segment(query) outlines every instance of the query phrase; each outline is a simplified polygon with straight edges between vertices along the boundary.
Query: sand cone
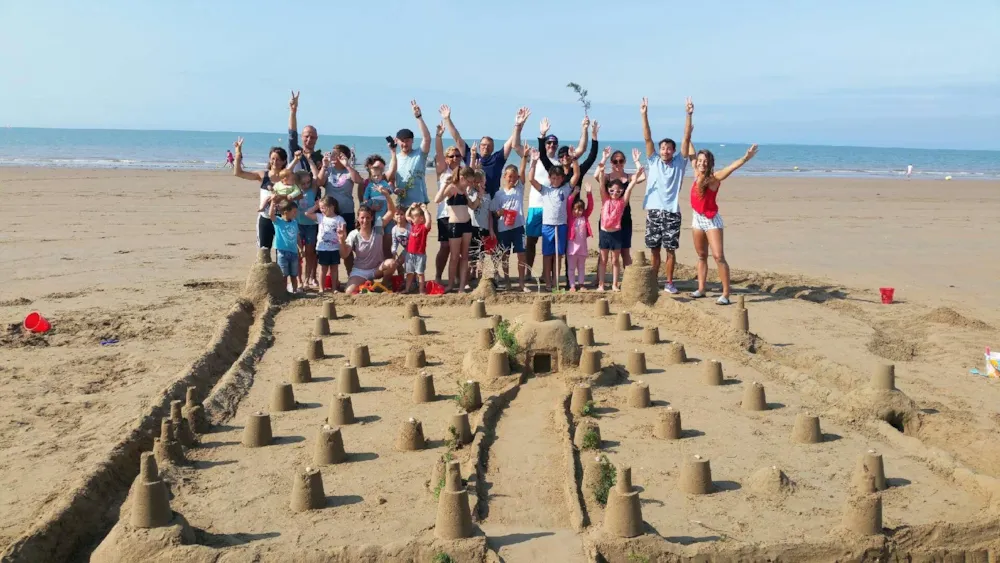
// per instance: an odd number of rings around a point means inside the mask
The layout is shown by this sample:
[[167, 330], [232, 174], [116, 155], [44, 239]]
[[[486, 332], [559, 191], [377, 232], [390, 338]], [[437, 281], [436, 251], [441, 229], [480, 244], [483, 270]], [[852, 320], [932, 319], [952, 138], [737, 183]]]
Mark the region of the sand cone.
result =
[[165, 482], [157, 475], [154, 480], [146, 480], [141, 474], [132, 491], [133, 495], [130, 522], [132, 526], [139, 528], [154, 528], [168, 525], [174, 517], [170, 508], [168, 492]]
[[584, 326], [577, 331], [577, 344], [581, 346], [594, 346], [595, 344], [593, 332], [593, 328], [588, 326]]
[[473, 437], [468, 412], [462, 411], [451, 416], [452, 417], [451, 427], [455, 428], [457, 445], [464, 445], [472, 442]]
[[444, 470], [443, 474], [445, 479], [445, 484], [442, 490], [454, 492], [465, 490], [465, 489], [461, 475], [461, 465], [459, 461], [454, 460], [444, 462]]
[[182, 411], [183, 409], [183, 402], [180, 400], [173, 400], [171, 403], [171, 420], [177, 440], [185, 447], [189, 448], [194, 446], [197, 441], [187, 419], [183, 417]]
[[329, 321], [326, 316], [321, 316], [316, 319], [315, 324], [314, 331], [314, 335], [318, 337], [326, 336], [330, 336], [330, 330]]
[[622, 311], [617, 314], [616, 321], [616, 330], [623, 331], [628, 331], [632, 329], [631, 318], [629, 312]]
[[492, 315], [491, 318], [491, 327], [495, 332], [499, 327], [503, 321], [503, 317], [500, 315]]
[[306, 359], [312, 361], [324, 359], [325, 356], [322, 338], [316, 338], [306, 342]]
[[155, 455], [151, 452], [142, 452], [140, 458], [140, 471], [137, 480], [150, 481], [154, 481], [160, 478], [158, 467], [155, 460]]
[[641, 381], [635, 381], [629, 388], [629, 406], [635, 408], [648, 408], [650, 405], [650, 394], [648, 384]]
[[399, 433], [395, 445], [397, 450], [404, 451], [412, 451], [421, 450], [426, 447], [426, 443], [422, 429], [422, 423], [411, 417], [409, 420], [403, 422], [400, 426]]
[[473, 528], [468, 496], [468, 492], [464, 488], [458, 491], [444, 489], [440, 491], [435, 526], [435, 536], [444, 540], [453, 540], [472, 537], [473, 533]]
[[318, 468], [307, 467], [303, 470], [296, 470], [293, 479], [290, 504], [291, 509], [296, 512], [325, 508], [326, 501], [321, 474]]
[[599, 485], [601, 478], [601, 469], [602, 465], [600, 455], [580, 455], [580, 461], [583, 467], [583, 474], [581, 482], [581, 489], [587, 494], [593, 494], [594, 489]]
[[354, 424], [356, 421], [350, 395], [339, 393], [333, 397], [330, 405], [327, 422], [332, 426], [340, 426]]
[[[852, 491], [844, 505], [843, 516], [843, 527], [849, 531], [861, 535], [880, 535], [882, 531], [882, 504], [880, 495], [876, 493]], [[860, 488], [870, 491], [874, 491], [874, 478], [868, 474], [866, 484]]]
[[175, 465], [183, 465], [186, 461], [180, 442], [175, 439], [175, 431], [172, 422], [168, 417], [161, 420], [161, 433], [160, 437], [154, 439], [153, 450], [156, 462], [160, 465], [172, 464]]
[[423, 348], [416, 348], [414, 349], [410, 349], [407, 353], [405, 364], [407, 368], [418, 369], [426, 367], [426, 355]]
[[242, 444], [246, 447], [255, 448], [269, 445], [272, 441], [272, 431], [269, 414], [259, 411], [250, 415], [243, 433]]
[[579, 367], [580, 372], [587, 375], [593, 374], [601, 371], [601, 351], [594, 348], [587, 347], [582, 350]]
[[641, 375], [647, 373], [645, 353], [636, 349], [629, 352], [627, 357], [626, 368], [630, 375]]
[[870, 383], [872, 389], [888, 391], [896, 390], [895, 383], [895, 373], [894, 364], [880, 364], [873, 373]]
[[199, 434], [203, 433], [207, 430], [207, 426], [203, 407], [196, 401], [196, 388], [193, 386], [188, 386], [186, 396], [186, 403], [182, 411], [182, 413], [188, 422], [189, 427], [194, 433]]
[[369, 367], [371, 364], [371, 360], [369, 350], [367, 345], [359, 345], [354, 347], [352, 352], [351, 363], [360, 368]]
[[506, 350], [499, 349], [497, 350], [491, 350], [488, 357], [487, 376], [490, 378], [495, 378], [507, 376], [511, 374], [509, 358]]
[[459, 403], [462, 408], [470, 412], [477, 410], [482, 406], [482, 400], [481, 396], [480, 385], [478, 381], [468, 380], [463, 386], [459, 398]]
[[682, 465], [680, 473], [680, 488], [685, 492], [689, 494], [706, 494], [711, 493], [714, 489], [712, 481], [710, 463], [708, 459], [704, 459], [697, 455], [686, 458]]
[[659, 332], [658, 327], [645, 327], [643, 330], [643, 343], [647, 345], [654, 345], [660, 342], [659, 336]]
[[282, 412], [296, 410], [296, 405], [292, 385], [286, 382], [276, 383], [273, 389], [270, 406], [271, 412]]
[[290, 378], [292, 383], [308, 383], [312, 381], [311, 369], [309, 361], [305, 358], [297, 358], [293, 364], [291, 376]]
[[257, 256], [257, 264], [268, 264], [272, 263], [271, 252], [270, 248], [259, 248]]
[[413, 403], [425, 403], [434, 401], [436, 397], [432, 374], [422, 372], [414, 378]]
[[585, 436], [591, 432], [597, 433], [597, 444], [596, 449], [600, 449], [602, 441], [599, 424], [595, 421], [590, 419], [584, 418], [577, 425], [574, 432], [573, 442], [576, 447], [581, 450], [585, 449]]
[[472, 318], [477, 319], [487, 318], [485, 302], [483, 299], [474, 300], [471, 306], [471, 314]]
[[882, 455], [874, 450], [869, 450], [860, 456], [857, 462], [853, 478], [854, 487], [859, 491], [866, 491], [868, 481], [873, 483], [873, 490], [869, 492], [886, 490], [887, 486], [885, 475]]
[[410, 318], [409, 325], [409, 331], [411, 335], [415, 336], [419, 336], [427, 334], [426, 325], [424, 319], [415, 316]]
[[585, 383], [576, 385], [573, 389], [570, 408], [573, 415], [578, 416], [582, 416], [584, 411], [585, 406], [593, 401], [591, 386]]
[[493, 329], [489, 328], [480, 328], [478, 335], [478, 345], [479, 349], [484, 350], [489, 350], [493, 345], [494, 338]]
[[723, 384], [723, 371], [721, 362], [717, 360], [710, 360], [705, 363], [703, 374], [703, 383], [710, 386], [718, 386]]
[[767, 406], [764, 387], [758, 382], [754, 381], [745, 388], [741, 404], [742, 409], [748, 411], [762, 411], [767, 410]]
[[419, 311], [417, 303], [408, 303], [405, 309], [404, 314], [404, 318], [408, 318], [419, 317]]
[[737, 308], [740, 309], [745, 309], [745, 296], [741, 294], [737, 296]]
[[533, 305], [532, 317], [535, 322], [544, 322], [551, 319], [551, 301], [548, 299], [540, 298], [535, 301]]
[[602, 298], [595, 302], [594, 313], [597, 316], [606, 316], [610, 314], [610, 310], [609, 303], [607, 299]]
[[326, 465], [338, 464], [346, 461], [346, 455], [341, 431], [339, 427], [332, 427], [328, 425], [323, 425], [317, 434], [316, 444], [314, 450], [314, 464], [321, 466]]
[[361, 393], [361, 388], [357, 368], [349, 363], [341, 367], [339, 375], [337, 379], [339, 393], [346, 394]]
[[685, 350], [683, 344], [676, 342], [672, 342], [667, 346], [666, 363], [670, 365], [674, 365], [686, 363], [687, 359]]
[[654, 428], [654, 436], [661, 439], [674, 440], [680, 439], [682, 435], [682, 430], [681, 413], [668, 406], [665, 410], [660, 411], [658, 420]]
[[822, 442], [822, 438], [819, 417], [808, 413], [798, 413], [793, 427], [792, 436], [794, 442], [810, 444]]
[[332, 301], [325, 301], [322, 306], [322, 316], [330, 320], [335, 320], [338, 318], [335, 303]]
[[745, 332], [749, 332], [749, 325], [748, 310], [745, 308], [735, 308], [732, 323], [733, 328]]
[[607, 533], [617, 537], [626, 538], [636, 537], [642, 534], [642, 519], [640, 499], [631, 482], [631, 468], [621, 464], [616, 471], [617, 479], [615, 488], [609, 491], [605, 510], [604, 529]]

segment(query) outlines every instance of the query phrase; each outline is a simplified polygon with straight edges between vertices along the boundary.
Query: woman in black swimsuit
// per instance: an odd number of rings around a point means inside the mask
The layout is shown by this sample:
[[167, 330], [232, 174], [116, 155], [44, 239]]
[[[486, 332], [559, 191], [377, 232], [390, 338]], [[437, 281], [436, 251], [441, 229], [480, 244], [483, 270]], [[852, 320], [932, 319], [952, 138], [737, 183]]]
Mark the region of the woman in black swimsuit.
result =
[[259, 182], [261, 191], [260, 200], [262, 206], [258, 218], [257, 231], [258, 247], [270, 250], [273, 244], [274, 232], [274, 227], [269, 217], [269, 206], [264, 206], [265, 200], [271, 196], [271, 189], [273, 182], [287, 180], [291, 173], [287, 168], [287, 152], [282, 147], [272, 147], [269, 152], [269, 166], [267, 170], [255, 172], [245, 171], [242, 166], [242, 150], [243, 138], [239, 137], [234, 144], [234, 175], [242, 179]]

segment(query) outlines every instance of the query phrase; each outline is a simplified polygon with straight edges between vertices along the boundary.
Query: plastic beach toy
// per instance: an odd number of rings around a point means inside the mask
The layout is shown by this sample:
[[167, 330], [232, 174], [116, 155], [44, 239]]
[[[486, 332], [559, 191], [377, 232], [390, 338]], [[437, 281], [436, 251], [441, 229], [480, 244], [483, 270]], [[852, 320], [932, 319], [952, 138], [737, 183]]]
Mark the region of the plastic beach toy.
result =
[[883, 287], [879, 289], [881, 296], [881, 300], [883, 304], [891, 304], [893, 301], [894, 292], [894, 288], [888, 287]]
[[23, 325], [25, 329], [33, 333], [45, 333], [51, 328], [50, 324], [39, 312], [35, 311], [28, 314], [23, 321]]

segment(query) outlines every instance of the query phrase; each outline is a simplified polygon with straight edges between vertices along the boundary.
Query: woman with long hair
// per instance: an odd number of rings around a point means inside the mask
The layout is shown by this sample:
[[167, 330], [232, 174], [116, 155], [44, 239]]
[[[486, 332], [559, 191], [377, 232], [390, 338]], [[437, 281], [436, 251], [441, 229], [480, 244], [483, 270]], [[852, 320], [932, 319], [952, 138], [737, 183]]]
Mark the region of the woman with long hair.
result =
[[444, 203], [447, 215], [446, 233], [448, 237], [449, 259], [449, 277], [446, 291], [457, 290], [460, 294], [465, 292], [469, 274], [469, 252], [472, 236], [471, 210], [475, 210], [482, 202], [474, 187], [476, 173], [471, 167], [463, 167], [449, 175], [445, 184], [435, 197], [435, 203], [440, 206]]
[[[452, 178], [462, 168], [464, 156], [463, 150], [464, 142], [444, 148], [443, 139], [445, 128], [443, 124], [438, 124], [435, 135], [435, 170], [439, 185], [438, 195], [443, 193], [448, 186]], [[450, 217], [448, 205], [442, 204], [443, 200], [438, 200], [435, 196], [439, 249], [435, 259], [435, 281], [443, 286], [443, 277], [445, 269], [452, 254], [450, 243], [449, 227]], [[449, 279], [449, 288], [455, 283], [456, 279]], [[471, 229], [469, 232], [471, 241]], [[457, 266], [456, 262], [453, 266]]]
[[[626, 157], [622, 151], [618, 150], [612, 151], [611, 147], [606, 147], [603, 152], [602, 157], [594, 176], [598, 183], [605, 190], [609, 188], [612, 182], [618, 180], [622, 185], [627, 186], [632, 176], [625, 171]], [[630, 203], [626, 202], [625, 210], [622, 216], [620, 235], [616, 240], [621, 251], [622, 266], [627, 267], [631, 265], [631, 258], [630, 251], [632, 244], [632, 220]], [[603, 275], [598, 273], [598, 283], [603, 286]], [[610, 156], [611, 166], [609, 171], [605, 166]]]
[[257, 226], [257, 239], [259, 248], [271, 250], [275, 233], [273, 224], [269, 216], [269, 207], [273, 200], [273, 195], [271, 189], [274, 183], [288, 180], [293, 174], [291, 170], [287, 169], [288, 155], [284, 148], [275, 146], [269, 150], [268, 166], [266, 170], [254, 172], [244, 170], [242, 163], [243, 156], [242, 152], [243, 138], [239, 137], [234, 144], [234, 162], [233, 173], [237, 178], [258, 182], [260, 189], [260, 202]]

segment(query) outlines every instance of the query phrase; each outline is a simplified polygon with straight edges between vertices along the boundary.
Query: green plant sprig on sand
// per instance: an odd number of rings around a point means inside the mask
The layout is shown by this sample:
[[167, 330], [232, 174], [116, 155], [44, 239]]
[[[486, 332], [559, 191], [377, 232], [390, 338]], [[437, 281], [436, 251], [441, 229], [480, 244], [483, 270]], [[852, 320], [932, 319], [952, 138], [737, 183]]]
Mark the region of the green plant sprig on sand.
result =
[[519, 347], [515, 337], [515, 329], [507, 319], [500, 322], [495, 330], [495, 340], [500, 343], [507, 351], [508, 356], [510, 360], [515, 360], [516, 356], [519, 351]]
[[606, 505], [610, 489], [616, 484], [617, 477], [617, 473], [616, 469], [605, 455], [601, 455], [599, 460], [600, 468], [600, 478], [594, 490], [594, 496], [598, 503], [602, 505]]

